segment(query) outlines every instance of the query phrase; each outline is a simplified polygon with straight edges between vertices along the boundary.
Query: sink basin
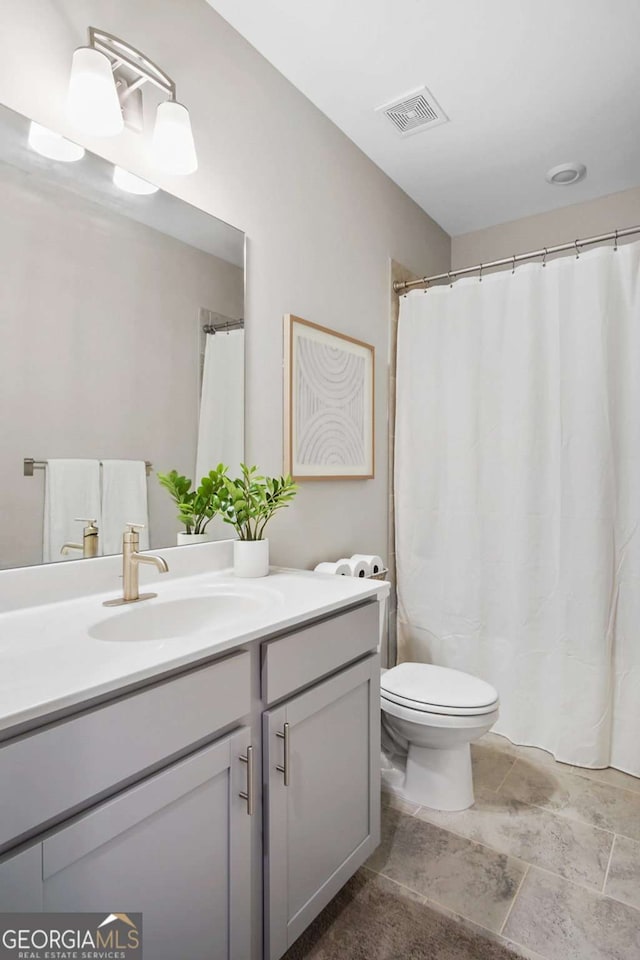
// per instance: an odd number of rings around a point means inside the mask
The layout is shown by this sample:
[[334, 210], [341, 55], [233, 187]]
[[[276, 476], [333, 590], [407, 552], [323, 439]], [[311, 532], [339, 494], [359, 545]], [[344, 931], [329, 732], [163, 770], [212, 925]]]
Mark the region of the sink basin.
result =
[[155, 641], [176, 639], [208, 630], [212, 632], [217, 628], [256, 612], [264, 606], [264, 600], [248, 593], [230, 592], [221, 592], [212, 595], [165, 600], [156, 599], [125, 607], [119, 612], [90, 626], [88, 632], [92, 638], [104, 641], [125, 642]]

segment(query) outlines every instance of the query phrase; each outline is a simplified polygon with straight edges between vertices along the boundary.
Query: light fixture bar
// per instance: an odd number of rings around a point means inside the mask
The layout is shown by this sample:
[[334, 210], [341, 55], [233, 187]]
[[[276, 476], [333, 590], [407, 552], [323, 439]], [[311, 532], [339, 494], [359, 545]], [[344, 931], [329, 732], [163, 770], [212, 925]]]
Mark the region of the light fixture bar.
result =
[[89, 27], [89, 46], [105, 54], [111, 60], [113, 72], [123, 65], [131, 69], [140, 79], [134, 82], [136, 88], [148, 81], [167, 94], [170, 100], [175, 101], [176, 97], [176, 86], [174, 81], [152, 61], [140, 51], [116, 36], [93, 27]]

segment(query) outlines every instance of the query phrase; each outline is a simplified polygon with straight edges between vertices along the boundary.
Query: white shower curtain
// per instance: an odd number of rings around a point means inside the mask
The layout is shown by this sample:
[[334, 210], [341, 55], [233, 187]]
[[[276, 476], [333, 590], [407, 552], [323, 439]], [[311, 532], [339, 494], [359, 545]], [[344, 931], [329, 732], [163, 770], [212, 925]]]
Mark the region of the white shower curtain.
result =
[[239, 473], [240, 464], [244, 459], [244, 329], [206, 335], [195, 474], [196, 484], [221, 462], [227, 465], [234, 476]]
[[613, 766], [640, 776], [640, 243], [618, 248], [600, 248], [540, 265], [533, 262], [517, 269], [410, 294], [401, 300], [398, 347], [395, 482], [400, 658], [432, 662], [468, 671], [492, 682], [501, 694], [501, 717], [495, 729], [517, 743], [542, 747], [562, 761], [589, 767]]

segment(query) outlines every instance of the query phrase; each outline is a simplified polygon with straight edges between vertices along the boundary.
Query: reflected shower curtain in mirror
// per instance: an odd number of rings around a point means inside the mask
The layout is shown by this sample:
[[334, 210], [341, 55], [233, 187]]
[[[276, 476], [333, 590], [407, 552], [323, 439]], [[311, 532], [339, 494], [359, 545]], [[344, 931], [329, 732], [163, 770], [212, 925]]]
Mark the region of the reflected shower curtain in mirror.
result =
[[[232, 475], [238, 475], [240, 463], [244, 460], [244, 329], [206, 335], [195, 476], [195, 484], [221, 462], [228, 466]], [[225, 535], [229, 535], [230, 528], [225, 528]]]
[[606, 248], [496, 274], [409, 294], [401, 300], [398, 342], [395, 483], [400, 659], [426, 661], [468, 671], [493, 683], [500, 693], [501, 717], [495, 729], [517, 743], [545, 748], [561, 761], [589, 767], [613, 766], [640, 776], [640, 243], [614, 249]]

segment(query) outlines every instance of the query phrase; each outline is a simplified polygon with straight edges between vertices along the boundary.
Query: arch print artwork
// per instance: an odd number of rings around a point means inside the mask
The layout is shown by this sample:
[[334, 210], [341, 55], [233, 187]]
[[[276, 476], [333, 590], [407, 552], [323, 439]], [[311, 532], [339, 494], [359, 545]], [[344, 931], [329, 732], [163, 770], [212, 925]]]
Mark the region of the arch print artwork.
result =
[[284, 316], [285, 390], [285, 470], [296, 479], [368, 479], [374, 477], [374, 347], [368, 344], [289, 314]]

